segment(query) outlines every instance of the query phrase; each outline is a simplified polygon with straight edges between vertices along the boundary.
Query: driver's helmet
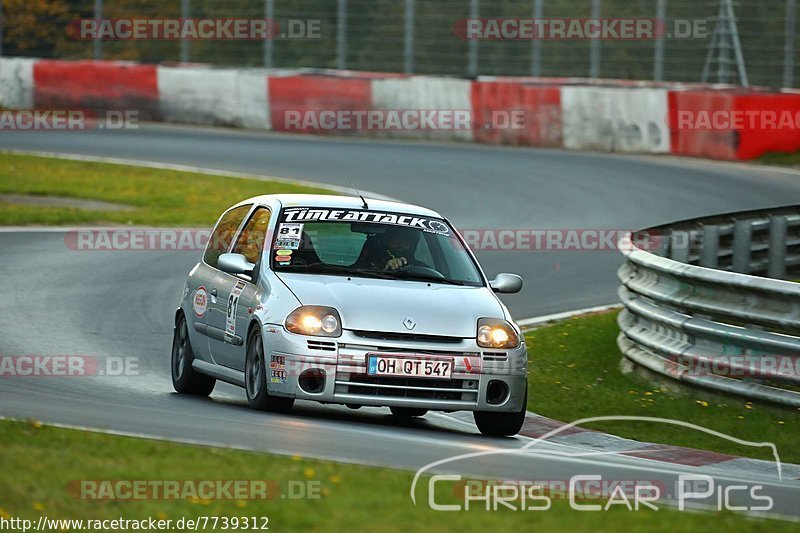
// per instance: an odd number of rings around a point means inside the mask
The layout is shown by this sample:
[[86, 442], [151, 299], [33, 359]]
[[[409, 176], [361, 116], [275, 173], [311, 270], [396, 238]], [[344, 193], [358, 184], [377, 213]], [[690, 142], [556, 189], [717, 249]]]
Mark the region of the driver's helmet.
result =
[[419, 241], [419, 231], [413, 229], [393, 226], [388, 229], [385, 234], [385, 243], [389, 253], [397, 256], [414, 254]]

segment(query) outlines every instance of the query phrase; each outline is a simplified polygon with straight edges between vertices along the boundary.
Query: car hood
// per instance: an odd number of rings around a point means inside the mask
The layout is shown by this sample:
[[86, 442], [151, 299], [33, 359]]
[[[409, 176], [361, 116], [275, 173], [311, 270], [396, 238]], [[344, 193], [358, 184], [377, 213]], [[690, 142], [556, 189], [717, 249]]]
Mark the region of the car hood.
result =
[[[478, 319], [484, 317], [503, 318], [505, 314], [501, 305], [488, 287], [463, 287], [411, 281], [357, 278], [289, 273], [278, 273], [279, 277], [297, 297], [303, 305], [317, 305], [333, 307], [339, 311], [344, 329], [449, 336], [465, 338], [475, 337]], [[416, 324], [412, 331], [403, 326], [405, 319], [410, 317]]]

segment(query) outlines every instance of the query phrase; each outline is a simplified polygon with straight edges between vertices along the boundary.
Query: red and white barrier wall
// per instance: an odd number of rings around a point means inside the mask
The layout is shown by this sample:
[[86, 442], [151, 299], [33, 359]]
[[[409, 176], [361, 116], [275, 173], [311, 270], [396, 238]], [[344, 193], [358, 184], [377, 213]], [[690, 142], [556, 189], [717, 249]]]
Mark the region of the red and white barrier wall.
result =
[[[654, 87], [635, 82], [605, 82], [605, 86], [581, 84], [581, 80], [514, 78], [460, 79], [351, 72], [268, 71], [257, 69], [219, 69], [203, 66], [159, 66], [110, 61], [59, 61], [0, 57], [0, 109], [96, 109], [137, 110], [143, 120], [315, 133], [351, 131], [355, 133], [498, 144], [556, 147], [609, 152], [662, 153], [730, 160], [748, 160], [772, 151], [789, 152], [800, 150], [800, 93], [746, 92], [697, 86]], [[288, 114], [320, 117], [323, 112], [348, 112], [378, 110], [468, 114], [470, 122], [467, 128], [318, 128], [286, 121]], [[732, 117], [771, 114], [794, 118], [775, 127], [758, 122], [732, 123]]]

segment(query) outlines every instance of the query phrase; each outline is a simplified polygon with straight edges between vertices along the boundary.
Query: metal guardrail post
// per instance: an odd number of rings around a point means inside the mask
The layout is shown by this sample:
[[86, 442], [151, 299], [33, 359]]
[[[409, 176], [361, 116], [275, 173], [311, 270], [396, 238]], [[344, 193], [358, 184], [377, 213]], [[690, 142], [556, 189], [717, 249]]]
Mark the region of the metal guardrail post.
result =
[[[599, 78], [600, 74], [601, 50], [601, 42], [599, 38], [590, 40], [590, 78], [594, 79]], [[601, 17], [601, 12], [602, 0], [592, 0], [592, 14], [591, 16], [593, 20], [599, 20]]]
[[[95, 36], [93, 43], [93, 58], [96, 60], [102, 60], [102, 40], [99, 36]], [[94, 5], [94, 18], [98, 20], [103, 18], [103, 0], [95, 0]]]
[[736, 220], [734, 224], [733, 255], [732, 270], [735, 272], [748, 274], [750, 270], [750, 266], [752, 242], [752, 223], [748, 220]]
[[795, 52], [796, 26], [796, 0], [786, 0], [785, 19], [784, 54], [783, 87], [789, 88], [794, 86]]
[[[180, 42], [180, 59], [181, 63], [188, 63], [190, 59], [190, 43], [187, 38], [183, 38]], [[190, 18], [191, 14], [190, 0], [181, 0], [181, 18], [185, 20]]]
[[787, 228], [787, 220], [785, 216], [775, 216], [770, 218], [769, 235], [769, 255], [768, 276], [772, 278], [781, 279], [785, 278], [786, 272], [786, 250]]
[[3, 49], [2, 45], [3, 39], [3, 29], [4, 24], [3, 11], [3, 2], [4, 1], [0, 0], [0, 56], [4, 55], [3, 54]]
[[719, 226], [715, 225], [703, 225], [703, 241], [700, 259], [700, 266], [711, 268], [717, 268], [719, 263]]
[[337, 5], [337, 69], [343, 70], [347, 68], [346, 54], [347, 50], [347, 0], [338, 0]]
[[675, 231], [673, 229], [670, 233], [670, 258], [681, 263], [688, 263], [691, 237], [690, 233], [685, 231]]
[[[476, 77], [478, 74], [478, 67], [479, 41], [478, 39], [470, 39], [468, 42], [468, 63], [467, 72], [469, 77]], [[472, 20], [479, 18], [480, 8], [480, 0], [470, 0], [470, 5], [469, 18]]]
[[411, 75], [414, 71], [415, 32], [415, 0], [405, 0], [404, 43], [404, 72]]
[[274, 22], [274, 0], [265, 0], [264, 11], [264, 15], [270, 30], [269, 34], [264, 42], [264, 67], [268, 69], [273, 68], [274, 50], [274, 45], [273, 41], [278, 36], [274, 34], [277, 28]]
[[[531, 42], [531, 76], [536, 77], [541, 77], [542, 47], [542, 36], [534, 36]], [[534, 0], [533, 11], [533, 19], [538, 20], [543, 18], [543, 0]]]
[[667, 0], [658, 0], [656, 11], [656, 22], [659, 26], [660, 33], [656, 39], [654, 53], [654, 81], [663, 81], [664, 73], [665, 36], [664, 34], [666, 26], [666, 16]]

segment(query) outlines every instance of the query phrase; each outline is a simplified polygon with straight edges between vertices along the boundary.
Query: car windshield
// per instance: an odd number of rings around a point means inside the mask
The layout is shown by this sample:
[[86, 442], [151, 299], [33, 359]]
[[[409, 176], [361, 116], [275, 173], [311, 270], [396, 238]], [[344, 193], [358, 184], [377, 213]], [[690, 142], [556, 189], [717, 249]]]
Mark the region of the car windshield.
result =
[[309, 208], [293, 208], [282, 211], [271, 253], [271, 264], [274, 271], [404, 280], [477, 287], [485, 285], [475, 263], [452, 228], [444, 220], [421, 216], [366, 210], [344, 210]]

